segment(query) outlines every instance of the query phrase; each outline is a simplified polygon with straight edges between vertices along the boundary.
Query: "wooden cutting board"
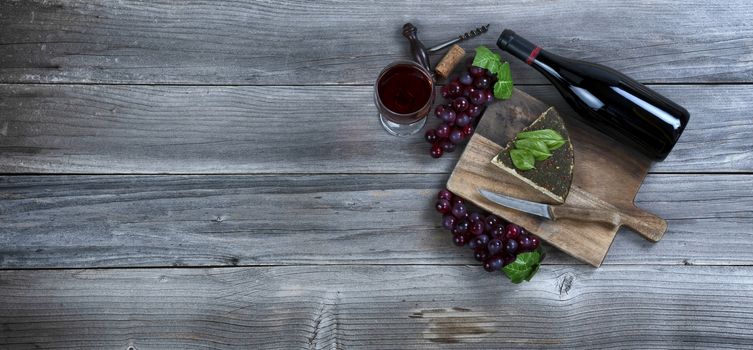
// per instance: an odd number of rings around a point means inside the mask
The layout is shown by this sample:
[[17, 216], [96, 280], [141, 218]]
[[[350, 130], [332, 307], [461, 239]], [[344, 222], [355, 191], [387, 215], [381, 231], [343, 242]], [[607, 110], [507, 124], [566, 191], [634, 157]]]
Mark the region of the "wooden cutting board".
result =
[[519, 90], [515, 91], [509, 100], [496, 102], [488, 107], [450, 177], [447, 185], [448, 189], [490, 212], [500, 216], [527, 229], [561, 250], [597, 268], [602, 263], [620, 226], [627, 226], [653, 242], [660, 240], [667, 227], [666, 221], [657, 216], [636, 207], [633, 202], [651, 164], [650, 159], [636, 151], [609, 138], [576, 119], [563, 115], [574, 149], [575, 164], [571, 189], [564, 204], [578, 207], [608, 209], [619, 212], [620, 224], [615, 226], [572, 220], [551, 221], [496, 205], [482, 197], [478, 192], [478, 187], [515, 197], [540, 202], [552, 203], [550, 199], [519, 179], [493, 165], [490, 161], [519, 131], [530, 124], [550, 106]]

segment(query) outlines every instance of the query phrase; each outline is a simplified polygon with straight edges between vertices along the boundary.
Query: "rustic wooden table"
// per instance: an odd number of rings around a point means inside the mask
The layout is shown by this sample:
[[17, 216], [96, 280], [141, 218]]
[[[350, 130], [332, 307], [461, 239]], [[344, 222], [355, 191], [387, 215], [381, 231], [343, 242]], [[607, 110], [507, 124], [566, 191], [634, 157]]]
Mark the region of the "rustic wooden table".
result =
[[[748, 0], [671, 2], [622, 0], [614, 1], [372, 1], [316, 2], [294, 1], [3, 1], [0, 7], [0, 349], [332, 348], [599, 348], [753, 348], [753, 129], [749, 108], [753, 95], [753, 5]], [[516, 286], [483, 271], [465, 249], [455, 248], [440, 227], [432, 202], [458, 157], [458, 152], [434, 161], [422, 136], [401, 139], [388, 136], [378, 123], [372, 100], [372, 82], [381, 67], [408, 54], [399, 27], [408, 20], [418, 25], [423, 42], [433, 44], [481, 24], [492, 23], [491, 32], [464, 47], [494, 46], [496, 35], [506, 26], [556, 52], [609, 65], [627, 73], [686, 106], [693, 117], [683, 137], [667, 161], [655, 164], [637, 198], [637, 204], [668, 219], [670, 231], [655, 245], [628, 231], [620, 232], [602, 268], [593, 269], [548, 247], [546, 264], [532, 282]], [[517, 61], [511, 67], [518, 87], [568, 113], [573, 113], [540, 75]]]

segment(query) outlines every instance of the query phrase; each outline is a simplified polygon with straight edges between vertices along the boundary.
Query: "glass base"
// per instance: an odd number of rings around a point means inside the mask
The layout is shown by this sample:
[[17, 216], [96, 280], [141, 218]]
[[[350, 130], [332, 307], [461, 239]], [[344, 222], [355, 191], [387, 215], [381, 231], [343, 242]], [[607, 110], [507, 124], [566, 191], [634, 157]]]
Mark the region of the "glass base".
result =
[[379, 118], [382, 125], [387, 132], [392, 135], [397, 136], [409, 136], [418, 133], [422, 129], [426, 122], [427, 116], [418, 121], [414, 123], [410, 124], [398, 124], [388, 120], [381, 114], [379, 114]]

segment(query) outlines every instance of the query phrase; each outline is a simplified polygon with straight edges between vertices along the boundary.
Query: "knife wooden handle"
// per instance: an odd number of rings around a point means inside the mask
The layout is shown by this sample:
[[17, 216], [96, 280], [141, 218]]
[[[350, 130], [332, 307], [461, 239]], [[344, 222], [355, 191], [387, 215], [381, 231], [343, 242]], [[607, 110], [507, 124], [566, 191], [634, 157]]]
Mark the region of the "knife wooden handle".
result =
[[567, 219], [571, 220], [592, 222], [601, 223], [610, 226], [618, 226], [621, 220], [620, 216], [616, 211], [599, 209], [581, 208], [560, 205], [558, 206], [550, 206], [549, 210], [553, 220]]

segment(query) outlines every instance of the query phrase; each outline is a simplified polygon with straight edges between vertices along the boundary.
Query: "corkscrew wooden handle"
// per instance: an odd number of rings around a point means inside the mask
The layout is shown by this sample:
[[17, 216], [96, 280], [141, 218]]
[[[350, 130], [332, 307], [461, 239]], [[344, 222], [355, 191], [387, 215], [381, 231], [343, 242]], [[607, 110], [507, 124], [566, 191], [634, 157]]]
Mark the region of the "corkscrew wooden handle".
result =
[[403, 25], [403, 30], [402, 34], [409, 40], [410, 44], [411, 54], [416, 62], [423, 66], [427, 71], [431, 72], [430, 63], [428, 55], [428, 52], [425, 47], [420, 41], [417, 36], [417, 29], [412, 23], [407, 23]]

